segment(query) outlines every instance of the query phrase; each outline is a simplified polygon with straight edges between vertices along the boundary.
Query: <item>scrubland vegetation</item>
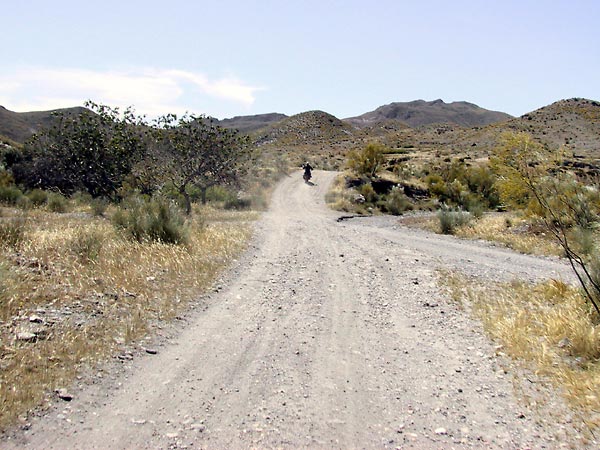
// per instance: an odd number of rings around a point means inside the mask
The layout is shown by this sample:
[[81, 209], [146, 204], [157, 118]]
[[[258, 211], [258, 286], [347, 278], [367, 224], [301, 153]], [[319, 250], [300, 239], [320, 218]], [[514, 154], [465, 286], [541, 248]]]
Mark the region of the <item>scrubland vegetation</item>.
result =
[[216, 281], [217, 276], [244, 250], [251, 235], [251, 223], [266, 204], [267, 190], [287, 168], [276, 168], [270, 159], [252, 153], [245, 138], [214, 126], [203, 117], [163, 118], [161, 123], [147, 124], [130, 111], [123, 113], [104, 106], [91, 104], [92, 111], [79, 116], [59, 116], [56, 126], [37, 135], [22, 146], [12, 145], [3, 148], [0, 181], [0, 427], [5, 427], [29, 409], [52, 401], [57, 389], [68, 387], [77, 371], [122, 353], [128, 344], [181, 313]]
[[431, 160], [417, 167], [380, 144], [368, 144], [363, 150], [349, 154], [346, 173], [338, 179], [327, 199], [334, 208], [359, 214], [402, 213], [413, 210], [430, 211], [426, 214], [409, 215], [404, 223], [424, 227], [439, 233], [452, 234], [459, 237], [492, 241], [525, 253], [563, 257], [569, 262], [579, 282], [576, 286], [569, 286], [556, 279], [533, 287], [522, 283], [502, 284], [472, 283], [458, 275], [446, 275], [441, 282], [450, 288], [452, 296], [467, 305], [483, 323], [486, 330], [502, 347], [502, 352], [526, 364], [561, 390], [592, 430], [600, 425], [600, 397], [597, 392], [600, 379], [600, 255], [599, 251], [600, 193], [597, 178], [565, 164], [565, 151], [548, 148], [525, 133], [506, 133], [501, 137], [489, 158], [476, 161], [465, 159]]

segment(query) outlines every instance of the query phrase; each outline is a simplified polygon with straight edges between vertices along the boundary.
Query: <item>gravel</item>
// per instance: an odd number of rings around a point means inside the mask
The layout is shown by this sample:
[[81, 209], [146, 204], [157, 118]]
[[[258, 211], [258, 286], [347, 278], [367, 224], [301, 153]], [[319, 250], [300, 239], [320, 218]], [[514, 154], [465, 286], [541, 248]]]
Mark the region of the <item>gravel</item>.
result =
[[335, 174], [315, 170], [313, 186], [303, 183], [299, 172], [284, 180], [275, 191], [271, 207], [258, 224], [255, 240], [246, 255], [188, 315], [170, 330], [159, 345], [143, 346], [70, 388], [71, 402], [56, 405], [46, 413], [30, 417], [27, 425], [4, 436], [0, 444], [4, 448], [486, 448], [578, 448], [598, 445], [584, 441], [560, 398], [537, 379], [498, 355], [497, 347], [485, 337], [479, 324], [443, 294], [437, 274], [439, 268], [463, 271], [476, 282], [516, 278], [534, 281], [548, 277], [570, 280], [569, 268], [558, 260], [524, 256], [483, 243], [470, 242], [401, 227], [393, 218], [348, 219], [337, 223], [338, 214], [327, 209], [322, 199]]

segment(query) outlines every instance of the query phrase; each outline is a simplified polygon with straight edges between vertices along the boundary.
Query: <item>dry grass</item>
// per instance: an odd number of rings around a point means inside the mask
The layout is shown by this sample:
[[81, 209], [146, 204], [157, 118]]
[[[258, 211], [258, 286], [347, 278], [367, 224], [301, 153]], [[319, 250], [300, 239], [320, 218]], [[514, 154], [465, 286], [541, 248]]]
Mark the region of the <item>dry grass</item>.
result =
[[352, 212], [356, 212], [356, 205], [352, 203], [350, 190], [345, 187], [345, 174], [340, 174], [335, 179], [325, 197], [325, 200], [329, 207], [337, 211]]
[[[546, 234], [541, 230], [532, 230], [530, 223], [525, 219], [511, 213], [490, 213], [455, 229], [454, 235], [465, 239], [484, 240], [496, 243], [519, 252], [527, 254], [551, 256], [564, 256], [564, 251], [551, 235]], [[426, 230], [437, 233], [441, 232], [440, 222], [438, 216], [426, 215], [407, 216], [401, 219], [402, 223], [407, 226]]]
[[569, 403], [592, 432], [600, 427], [600, 394], [597, 389], [600, 384], [600, 326], [593, 310], [585, 301], [579, 290], [558, 281], [551, 281], [533, 286], [524, 283], [475, 285], [457, 275], [446, 275], [444, 281], [453, 299], [464, 302], [482, 322], [487, 333], [502, 346], [502, 352], [517, 360], [522, 361], [539, 375], [548, 380], [563, 393]]
[[0, 255], [0, 427], [5, 427], [30, 408], [48, 401], [49, 393], [68, 384], [78, 370], [114, 353], [127, 342], [141, 337], [158, 321], [171, 319], [183, 309], [187, 303], [209, 287], [219, 273], [244, 249], [251, 234], [250, 221], [257, 217], [253, 212], [221, 211], [205, 208], [197, 212], [204, 220], [192, 222], [189, 245], [177, 246], [159, 243], [139, 243], [126, 238], [116, 231], [107, 219], [80, 213], [63, 215], [33, 210], [28, 218], [24, 239], [3, 246]]
[[457, 229], [455, 234], [459, 237], [471, 239], [481, 239], [502, 244], [507, 247], [523, 253], [539, 255], [547, 255], [560, 256], [564, 255], [562, 248], [555, 241], [553, 237], [542, 232], [532, 233], [526, 220], [510, 213], [504, 213], [502, 214], [491, 214], [485, 215], [479, 219]]

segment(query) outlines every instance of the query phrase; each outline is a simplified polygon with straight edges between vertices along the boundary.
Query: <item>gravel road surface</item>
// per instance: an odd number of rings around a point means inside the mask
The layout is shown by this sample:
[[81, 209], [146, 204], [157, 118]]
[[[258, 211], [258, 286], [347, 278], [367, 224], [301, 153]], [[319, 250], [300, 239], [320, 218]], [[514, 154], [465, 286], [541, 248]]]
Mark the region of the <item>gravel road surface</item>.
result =
[[[465, 241], [401, 227], [394, 218], [363, 218], [335, 221], [341, 215], [326, 208], [323, 198], [336, 173], [316, 171], [311, 185], [302, 182], [300, 171], [285, 179], [275, 191], [270, 209], [260, 220], [252, 247], [227, 277], [189, 313], [162, 343], [157, 343], [157, 354], [135, 353], [134, 359], [116, 362], [97, 375], [90, 375], [70, 389], [75, 397], [70, 403], [61, 401], [47, 413], [31, 418], [31, 424], [1, 440], [1, 448], [196, 448], [219, 449], [254, 448], [556, 448], [573, 445], [568, 414], [563, 423], [527, 405], [515, 395], [514, 378], [525, 376], [496, 354], [494, 345], [484, 336], [479, 325], [442, 294], [436, 272], [440, 268], [458, 269], [476, 280], [570, 278], [569, 268], [557, 260], [524, 256], [483, 243]], [[559, 413], [563, 407], [557, 395], [544, 409]]]

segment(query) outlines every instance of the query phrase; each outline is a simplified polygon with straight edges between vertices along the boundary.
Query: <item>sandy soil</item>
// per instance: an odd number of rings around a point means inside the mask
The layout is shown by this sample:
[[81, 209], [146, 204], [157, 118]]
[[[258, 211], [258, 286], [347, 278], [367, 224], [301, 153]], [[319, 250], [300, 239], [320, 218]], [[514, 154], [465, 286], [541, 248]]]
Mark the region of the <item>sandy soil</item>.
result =
[[[272, 206], [258, 224], [254, 244], [237, 266], [172, 332], [171, 338], [156, 342], [158, 354], [136, 353], [82, 379], [71, 390], [75, 397], [70, 403], [59, 400], [50, 411], [30, 418], [30, 423], [0, 440], [4, 448], [507, 448], [557, 448], [561, 446], [582, 446], [557, 395], [543, 405], [517, 399], [514, 380], [526, 376], [499, 356], [478, 325], [446, 297], [438, 285], [437, 268], [461, 270], [476, 280], [523, 278], [570, 278], [569, 268], [556, 260], [528, 257], [482, 243], [464, 241], [400, 227], [393, 218], [366, 218], [336, 221], [340, 214], [327, 209], [322, 198], [335, 174], [316, 171], [313, 185], [303, 184], [300, 172], [284, 180], [274, 194]], [[534, 379], [516, 385], [533, 385]]]

